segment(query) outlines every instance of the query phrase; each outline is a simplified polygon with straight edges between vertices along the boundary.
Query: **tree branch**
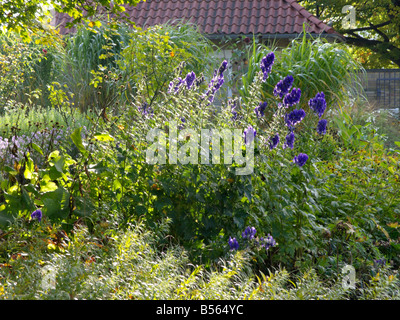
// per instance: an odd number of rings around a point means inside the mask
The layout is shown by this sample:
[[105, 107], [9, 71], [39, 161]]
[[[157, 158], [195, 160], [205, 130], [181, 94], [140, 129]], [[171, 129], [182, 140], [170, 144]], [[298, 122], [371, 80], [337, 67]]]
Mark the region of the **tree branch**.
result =
[[344, 31], [348, 33], [352, 32], [365, 31], [372, 30], [376, 30], [373, 28], [378, 28], [391, 24], [392, 22], [393, 21], [389, 20], [388, 21], [381, 23], [377, 25], [371, 25], [370, 23], [370, 27], [365, 27], [353, 29], [348, 30]]

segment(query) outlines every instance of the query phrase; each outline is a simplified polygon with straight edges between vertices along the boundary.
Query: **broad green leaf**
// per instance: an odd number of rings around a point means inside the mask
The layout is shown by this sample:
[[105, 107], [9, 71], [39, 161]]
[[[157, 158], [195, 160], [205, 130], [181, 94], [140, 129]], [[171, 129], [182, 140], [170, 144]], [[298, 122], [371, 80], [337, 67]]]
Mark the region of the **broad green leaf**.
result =
[[76, 128], [73, 133], [72, 133], [70, 137], [75, 145], [82, 154], [86, 154], [87, 152], [83, 144], [81, 135], [82, 127], [78, 127], [80, 128]]
[[43, 155], [43, 152], [41, 148], [36, 144], [32, 142], [31, 145], [33, 149], [42, 155]]

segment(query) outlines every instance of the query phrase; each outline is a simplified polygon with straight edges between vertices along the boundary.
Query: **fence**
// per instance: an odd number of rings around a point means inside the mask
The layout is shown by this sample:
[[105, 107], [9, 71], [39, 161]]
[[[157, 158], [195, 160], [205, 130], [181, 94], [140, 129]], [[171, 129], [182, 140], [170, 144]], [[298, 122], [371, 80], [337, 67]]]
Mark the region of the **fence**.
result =
[[374, 104], [380, 109], [397, 109], [397, 112], [400, 112], [400, 69], [368, 69], [365, 76], [362, 76], [361, 81], [364, 89], [369, 101]]

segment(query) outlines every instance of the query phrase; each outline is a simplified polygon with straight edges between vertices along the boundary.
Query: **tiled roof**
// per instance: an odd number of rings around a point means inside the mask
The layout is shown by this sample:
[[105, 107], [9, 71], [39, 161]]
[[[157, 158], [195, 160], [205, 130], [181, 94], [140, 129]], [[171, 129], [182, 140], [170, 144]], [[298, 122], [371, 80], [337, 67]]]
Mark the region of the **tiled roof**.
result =
[[[305, 24], [307, 32], [317, 34], [328, 34], [340, 36], [334, 30], [307, 11], [294, 0], [148, 0], [140, 3], [135, 7], [125, 6], [130, 18], [138, 26], [143, 27], [183, 20], [196, 24], [202, 33], [215, 36], [226, 35], [250, 34], [271, 35], [282, 35], [299, 34], [303, 32], [303, 24]], [[60, 27], [60, 33], [64, 34], [74, 31], [64, 28], [66, 22], [71, 22], [72, 18], [64, 14], [56, 13], [52, 24]]]

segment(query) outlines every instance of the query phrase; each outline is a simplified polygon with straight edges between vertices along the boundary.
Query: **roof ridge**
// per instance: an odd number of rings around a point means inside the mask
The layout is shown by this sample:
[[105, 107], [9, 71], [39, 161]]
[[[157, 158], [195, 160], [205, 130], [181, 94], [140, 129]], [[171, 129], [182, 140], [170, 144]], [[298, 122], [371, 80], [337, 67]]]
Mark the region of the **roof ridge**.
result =
[[[324, 31], [329, 33], [333, 33], [334, 29], [326, 24], [321, 20], [312, 14], [299, 4], [298, 4], [296, 0], [283, 0], [287, 2], [288, 2], [291, 7], [297, 11], [305, 18], [312, 23], [323, 30]], [[307, 15], [304, 14], [303, 11], [309, 14]], [[323, 27], [320, 26], [322, 25]]]

